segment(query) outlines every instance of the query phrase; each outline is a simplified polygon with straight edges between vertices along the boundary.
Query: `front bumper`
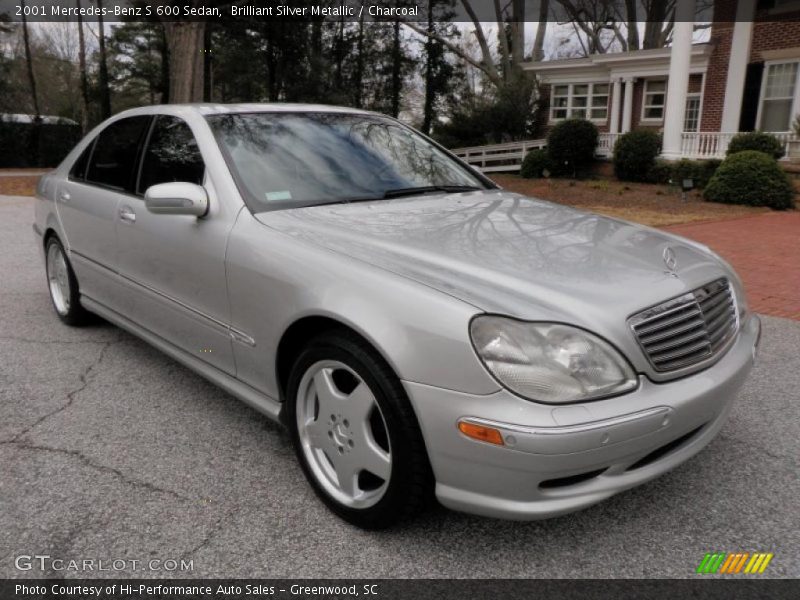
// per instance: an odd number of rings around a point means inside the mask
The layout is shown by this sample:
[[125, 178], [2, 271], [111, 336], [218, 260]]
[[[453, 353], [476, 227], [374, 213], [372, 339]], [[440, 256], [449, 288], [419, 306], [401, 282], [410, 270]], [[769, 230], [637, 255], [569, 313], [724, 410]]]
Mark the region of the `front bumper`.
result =
[[[659, 385], [642, 376], [638, 390], [622, 396], [583, 404], [554, 407], [527, 401], [503, 390], [487, 396], [476, 396], [405, 381], [405, 386], [420, 422], [436, 480], [436, 496], [448, 508], [493, 517], [526, 520], [552, 517], [587, 507], [612, 495], [652, 479], [682, 463], [705, 447], [723, 426], [733, 402], [753, 364], [760, 333], [760, 320], [753, 314], [743, 324], [736, 342], [716, 364], [691, 376]], [[500, 429], [506, 445], [498, 446], [469, 439], [457, 430], [457, 421], [465, 419]]]

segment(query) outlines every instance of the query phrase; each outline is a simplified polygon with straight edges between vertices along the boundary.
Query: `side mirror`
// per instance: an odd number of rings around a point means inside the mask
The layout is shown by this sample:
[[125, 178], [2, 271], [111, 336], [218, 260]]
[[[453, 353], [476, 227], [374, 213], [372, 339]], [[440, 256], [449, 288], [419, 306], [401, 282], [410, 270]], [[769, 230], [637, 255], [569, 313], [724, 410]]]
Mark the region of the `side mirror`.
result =
[[145, 205], [148, 211], [157, 214], [190, 215], [201, 217], [207, 214], [209, 205], [207, 192], [202, 186], [186, 182], [173, 182], [154, 185], [148, 188], [145, 193]]

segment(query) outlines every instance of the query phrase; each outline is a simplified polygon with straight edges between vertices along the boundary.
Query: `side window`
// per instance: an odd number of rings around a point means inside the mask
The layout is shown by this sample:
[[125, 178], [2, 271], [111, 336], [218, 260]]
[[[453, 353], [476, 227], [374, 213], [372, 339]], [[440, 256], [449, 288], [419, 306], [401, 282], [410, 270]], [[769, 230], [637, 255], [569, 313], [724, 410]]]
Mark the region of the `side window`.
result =
[[134, 170], [140, 145], [150, 120], [150, 116], [138, 116], [124, 119], [113, 123], [101, 132], [95, 144], [86, 176], [87, 182], [98, 184], [133, 193]]
[[138, 193], [143, 194], [150, 186], [162, 183], [179, 181], [202, 184], [205, 170], [205, 166], [196, 141], [188, 125], [180, 118], [162, 115], [157, 118], [144, 154], [138, 188]]
[[80, 156], [73, 165], [69, 173], [69, 177], [75, 180], [84, 181], [88, 164], [91, 153], [96, 141], [96, 138], [86, 147]]

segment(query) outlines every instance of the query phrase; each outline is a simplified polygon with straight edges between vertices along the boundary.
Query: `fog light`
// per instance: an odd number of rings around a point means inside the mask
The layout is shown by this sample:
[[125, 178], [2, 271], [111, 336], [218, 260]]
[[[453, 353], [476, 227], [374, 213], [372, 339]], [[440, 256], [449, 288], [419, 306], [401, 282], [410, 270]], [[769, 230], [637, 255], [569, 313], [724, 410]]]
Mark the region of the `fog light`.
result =
[[460, 421], [457, 426], [461, 432], [468, 437], [484, 442], [497, 445], [504, 445], [502, 434], [496, 429], [471, 423], [470, 422]]

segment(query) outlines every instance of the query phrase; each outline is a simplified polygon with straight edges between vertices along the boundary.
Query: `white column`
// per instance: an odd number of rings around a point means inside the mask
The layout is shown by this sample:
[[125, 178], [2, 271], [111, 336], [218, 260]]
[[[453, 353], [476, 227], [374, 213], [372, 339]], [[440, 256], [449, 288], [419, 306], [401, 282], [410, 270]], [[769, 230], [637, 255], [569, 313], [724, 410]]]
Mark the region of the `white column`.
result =
[[663, 137], [662, 157], [671, 160], [679, 159], [681, 155], [681, 145], [684, 126], [685, 109], [690, 67], [695, 0], [677, 0], [673, 33], [667, 89]]
[[611, 109], [611, 115], [609, 127], [609, 133], [619, 133], [619, 119], [620, 103], [622, 91], [622, 86], [619, 78], [615, 78], [613, 82]]
[[622, 129], [622, 133], [626, 133], [630, 131], [632, 126], [633, 95], [635, 80], [635, 78], [625, 78], [625, 88], [623, 106]]
[[755, 2], [739, 1], [737, 7], [736, 21], [733, 29], [731, 51], [729, 60], [720, 132], [738, 132], [745, 83], [746, 71], [750, 53]]

